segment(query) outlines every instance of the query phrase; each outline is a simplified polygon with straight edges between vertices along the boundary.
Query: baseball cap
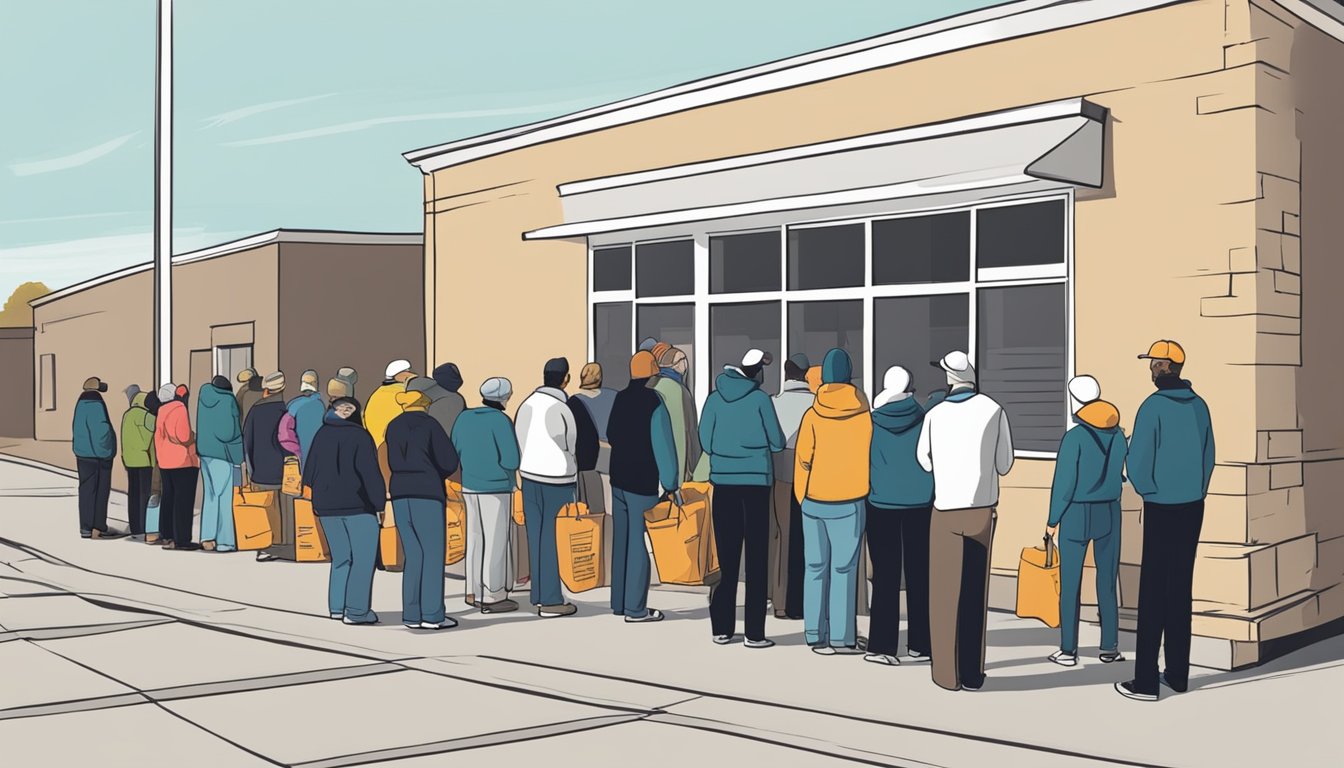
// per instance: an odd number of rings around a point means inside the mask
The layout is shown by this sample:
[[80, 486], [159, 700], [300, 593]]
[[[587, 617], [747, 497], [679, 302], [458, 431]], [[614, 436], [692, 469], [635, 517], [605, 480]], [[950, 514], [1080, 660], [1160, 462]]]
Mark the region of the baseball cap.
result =
[[401, 358], [400, 360], [395, 360], [388, 364], [385, 370], [385, 378], [390, 380], [399, 375], [411, 371], [412, 366], [410, 362]]
[[801, 352], [796, 352], [788, 357], [788, 361], [794, 365], [798, 369], [805, 372], [812, 366], [807, 355]]
[[957, 379], [971, 383], [976, 382], [976, 371], [967, 354], [963, 351], [956, 350], [948, 353], [939, 361], [931, 362], [932, 366], [940, 368]]
[[1147, 353], [1139, 355], [1138, 359], [1154, 359], [1167, 360], [1182, 365], [1186, 362], [1186, 355], [1180, 344], [1171, 340], [1160, 340], [1153, 343]]
[[773, 358], [769, 353], [758, 349], [752, 348], [745, 353], [741, 361], [742, 367], [767, 366], [773, 362]]
[[1079, 375], [1070, 380], [1068, 384], [1068, 391], [1071, 397], [1080, 404], [1086, 404], [1098, 400], [1101, 396], [1101, 387], [1094, 377], [1087, 375]]
[[108, 385], [97, 377], [91, 377], [86, 379], [83, 385], [83, 390], [86, 391], [108, 392]]

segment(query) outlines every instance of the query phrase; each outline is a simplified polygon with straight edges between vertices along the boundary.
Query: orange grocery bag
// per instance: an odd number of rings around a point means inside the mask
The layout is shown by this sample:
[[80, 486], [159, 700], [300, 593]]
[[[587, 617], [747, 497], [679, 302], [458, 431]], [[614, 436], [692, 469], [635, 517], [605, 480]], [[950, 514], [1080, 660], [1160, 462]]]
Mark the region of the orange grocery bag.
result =
[[295, 561], [300, 562], [330, 562], [330, 551], [319, 521], [313, 509], [311, 499], [299, 498], [294, 500], [295, 550]]
[[571, 592], [578, 593], [598, 587], [602, 581], [604, 533], [606, 514], [591, 514], [586, 504], [577, 501], [565, 505], [559, 512], [556, 521], [556, 542], [560, 574], [563, 583]]
[[381, 562], [385, 570], [392, 572], [398, 572], [404, 569], [405, 556], [399, 533], [395, 527], [382, 527], [379, 531], [379, 553]]
[[235, 487], [233, 495], [233, 511], [237, 549], [244, 551], [262, 550], [272, 546], [274, 539], [274, 532], [279, 530], [280, 523], [279, 506], [275, 491], [253, 491]]
[[673, 499], [658, 504], [644, 513], [646, 529], [651, 543], [659, 580], [664, 583], [687, 585], [702, 585], [717, 566], [710, 526], [708, 499], [683, 491], [680, 495], [681, 504]]
[[1018, 617], [1039, 619], [1049, 627], [1056, 628], [1060, 626], [1060, 578], [1059, 551], [1048, 534], [1043, 537], [1044, 548], [1023, 548], [1018, 569], [1016, 613]]
[[517, 489], [513, 492], [512, 501], [512, 515], [514, 523], [520, 526], [525, 526], [525, 522], [523, 496], [521, 489]]
[[720, 570], [715, 535], [712, 523], [713, 517], [712, 502], [713, 486], [707, 482], [685, 482], [681, 489], [683, 503], [688, 504], [703, 500], [705, 507], [705, 517], [703, 527], [707, 541], [707, 549], [709, 553], [709, 559], [706, 577], [712, 576]]
[[283, 469], [282, 486], [281, 490], [287, 495], [296, 497], [301, 496], [303, 490], [300, 466], [298, 458], [290, 456], [284, 459]]
[[466, 547], [466, 507], [461, 485], [451, 479], [446, 482], [446, 538], [445, 565], [453, 565], [464, 559]]

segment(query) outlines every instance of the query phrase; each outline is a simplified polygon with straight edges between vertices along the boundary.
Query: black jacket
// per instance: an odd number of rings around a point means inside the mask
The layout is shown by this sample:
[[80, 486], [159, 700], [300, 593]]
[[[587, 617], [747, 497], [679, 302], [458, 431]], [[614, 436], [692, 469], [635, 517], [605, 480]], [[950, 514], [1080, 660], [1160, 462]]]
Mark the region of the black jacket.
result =
[[[356, 420], [343, 420], [329, 412], [313, 440], [303, 471], [303, 484], [312, 488], [313, 511], [320, 516], [333, 516], [359, 514], [375, 514], [385, 508], [386, 491], [372, 437]], [[249, 418], [258, 411], [256, 406]]]
[[279, 441], [278, 430], [281, 419], [286, 413], [286, 405], [279, 394], [256, 403], [248, 413], [243, 429], [244, 451], [253, 484], [276, 486], [282, 485], [284, 459], [292, 455], [282, 447]]
[[599, 451], [599, 437], [596, 425], [589, 410], [582, 397], [575, 395], [569, 397], [567, 404], [574, 416], [577, 429], [577, 441], [576, 450], [577, 470], [582, 471], [590, 471], [596, 468]]
[[459, 458], [454, 446], [438, 421], [424, 411], [409, 411], [393, 419], [389, 424], [386, 435], [387, 459], [391, 472], [390, 491], [392, 499], [429, 499], [443, 503], [445, 499], [445, 480], [458, 469]]
[[648, 379], [635, 379], [616, 395], [608, 425], [608, 437], [611, 447], [610, 479], [613, 487], [641, 495], [657, 495], [659, 486], [659, 470], [654, 451], [651, 425], [653, 414], [662, 403], [658, 393], [646, 386]]

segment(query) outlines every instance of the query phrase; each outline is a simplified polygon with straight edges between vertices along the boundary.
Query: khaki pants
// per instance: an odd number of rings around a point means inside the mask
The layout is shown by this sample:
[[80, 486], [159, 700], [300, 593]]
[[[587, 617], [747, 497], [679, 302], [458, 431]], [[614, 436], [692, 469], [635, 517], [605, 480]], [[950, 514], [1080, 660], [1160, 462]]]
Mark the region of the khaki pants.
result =
[[[791, 566], [800, 569], [803, 563], [791, 561], [801, 560], [801, 550], [794, 557], [790, 556], [792, 484], [785, 482], [775, 482], [774, 487], [770, 533], [769, 565], [770, 573], [770, 598], [776, 614], [784, 613], [788, 604], [789, 586]], [[795, 588], [801, 592], [801, 571], [794, 576]], [[796, 597], [795, 602], [801, 607], [801, 599]]]
[[978, 688], [983, 684], [984, 674], [989, 566], [994, 522], [994, 509], [986, 507], [944, 511], [935, 509], [931, 516], [929, 545], [930, 631], [933, 681], [941, 687], [950, 690], [958, 690], [964, 686]]

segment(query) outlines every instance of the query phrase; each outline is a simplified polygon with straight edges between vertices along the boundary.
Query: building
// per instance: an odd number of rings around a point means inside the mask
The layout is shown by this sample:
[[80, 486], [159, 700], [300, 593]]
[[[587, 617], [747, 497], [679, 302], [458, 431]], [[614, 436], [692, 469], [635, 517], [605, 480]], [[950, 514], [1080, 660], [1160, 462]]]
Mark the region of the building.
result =
[[[1212, 407], [1219, 454], [1196, 577], [1195, 658], [1222, 669], [1250, 665], [1344, 628], [1344, 472], [1344, 413], [1336, 402], [1344, 281], [1344, 222], [1334, 209], [1344, 197], [1344, 155], [1336, 132], [1344, 120], [1344, 6], [1322, 0], [1022, 0], [902, 31], [695, 82], [567, 116], [405, 154], [424, 173], [426, 358], [458, 361], [470, 381], [507, 374], [523, 392], [539, 383], [542, 360], [560, 354], [605, 362], [609, 384], [619, 386], [635, 340], [651, 335], [683, 346], [692, 357], [695, 395], [703, 401], [717, 371], [749, 346], [813, 356], [836, 344], [848, 349], [871, 396], [886, 365], [906, 363], [924, 393], [943, 383], [925, 362], [952, 348], [967, 347], [982, 371], [982, 387], [1007, 406], [1021, 452], [1003, 492], [993, 559], [995, 605], [1010, 608], [1019, 549], [1041, 541], [1056, 445], [1070, 422], [1064, 382], [1076, 372], [1096, 375], [1129, 424], [1151, 385], [1139, 355], [1154, 338], [1178, 338], [1191, 354], [1186, 372]], [[1121, 600], [1132, 619], [1141, 553], [1140, 500], [1126, 496]]]
[[[297, 392], [301, 371], [312, 367], [326, 381], [340, 366], [353, 366], [361, 375], [356, 394], [365, 398], [379, 383], [388, 361], [404, 357], [423, 371], [422, 240], [420, 235], [278, 230], [173, 257], [173, 382], [188, 383], [194, 394], [217, 373], [234, 380], [240, 370], [251, 366], [263, 374], [279, 369], [288, 374], [287, 394]], [[35, 431], [39, 440], [69, 440], [73, 406], [87, 377], [98, 376], [109, 384], [107, 401], [115, 423], [126, 406], [120, 394], [130, 383], [154, 390], [153, 268], [148, 262], [59, 290], [33, 301], [35, 334], [33, 343]]]
[[33, 400], [33, 342], [34, 330], [30, 328], [0, 328], [0, 403], [5, 404], [0, 410], [0, 436], [8, 437], [33, 438], [34, 426], [31, 411], [25, 406]]

